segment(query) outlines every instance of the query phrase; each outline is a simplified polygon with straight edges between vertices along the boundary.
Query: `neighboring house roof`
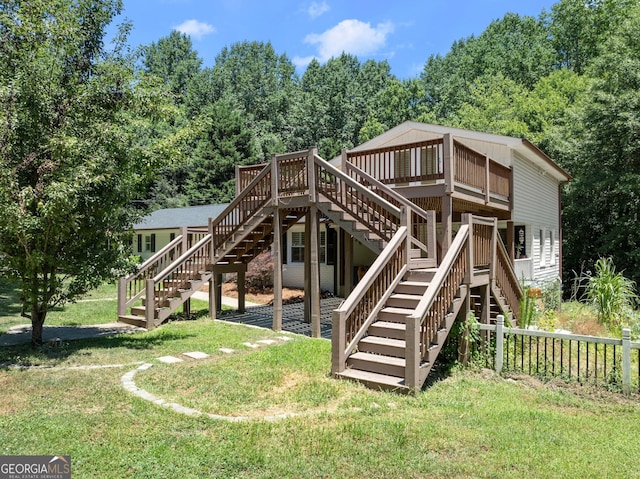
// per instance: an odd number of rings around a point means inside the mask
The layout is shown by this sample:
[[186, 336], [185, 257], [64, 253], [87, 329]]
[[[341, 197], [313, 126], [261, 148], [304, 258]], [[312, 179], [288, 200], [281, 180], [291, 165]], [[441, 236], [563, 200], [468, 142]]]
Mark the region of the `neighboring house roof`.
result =
[[[417, 142], [426, 140], [442, 138], [446, 134], [452, 134], [456, 140], [475, 150], [488, 155], [499, 162], [511, 161], [511, 150], [534, 163], [544, 171], [554, 176], [560, 182], [568, 181], [571, 177], [568, 173], [538, 148], [526, 139], [492, 134], [444, 126], [407, 121], [348, 151], [362, 151]], [[331, 161], [336, 162], [339, 157]]]
[[133, 230], [144, 230], [171, 229], [183, 227], [198, 227], [207, 226], [209, 218], [216, 218], [228, 206], [228, 202], [224, 204], [218, 204], [195, 206], [180, 208], [170, 208], [157, 210], [146, 216], [138, 223], [133, 226]]

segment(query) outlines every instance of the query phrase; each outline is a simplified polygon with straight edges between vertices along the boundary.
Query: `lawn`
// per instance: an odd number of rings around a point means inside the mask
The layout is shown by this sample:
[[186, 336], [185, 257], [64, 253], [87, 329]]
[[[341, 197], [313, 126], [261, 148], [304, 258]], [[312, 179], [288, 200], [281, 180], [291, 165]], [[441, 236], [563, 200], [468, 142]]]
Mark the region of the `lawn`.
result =
[[[639, 403], [611, 394], [540, 384], [531, 379], [503, 379], [488, 371], [459, 371], [431, 385], [415, 397], [372, 391], [352, 383], [329, 379], [330, 342], [296, 336], [287, 342], [274, 332], [202, 319], [195, 321], [175, 321], [149, 333], [73, 342], [35, 353], [25, 346], [0, 350], [0, 361], [55, 367], [29, 369], [3, 368], [0, 372], [0, 448], [1, 454], [71, 454], [74, 478], [353, 477], [638, 477], [640, 448], [633, 426], [640, 418]], [[250, 421], [232, 422], [184, 415], [136, 397], [122, 387], [121, 376], [137, 367], [140, 360], [154, 365], [135, 376], [136, 385], [161, 398], [211, 414], [251, 417]], [[205, 359], [163, 365], [156, 358], [167, 355], [179, 356], [186, 351], [201, 351], [211, 355]], [[269, 422], [260, 418], [266, 414], [293, 412], [295, 416]], [[76, 369], [71, 366], [118, 364], [123, 366], [101, 369]], [[256, 342], [263, 339], [276, 341], [272, 346]], [[243, 345], [247, 342], [261, 345], [254, 349]], [[221, 347], [235, 350], [229, 354], [219, 351]]]
[[[415, 397], [369, 390], [356, 384], [329, 378], [331, 342], [210, 320], [201, 314], [199, 320], [173, 321], [151, 332], [69, 342], [34, 351], [27, 345], [0, 349], [0, 455], [70, 454], [75, 478], [199, 478], [344, 477], [541, 478], [640, 477], [640, 444], [634, 431], [640, 417], [639, 399], [552, 382], [544, 384], [527, 377], [502, 378], [486, 370], [456, 370], [431, 384]], [[115, 314], [115, 287], [107, 286], [51, 315], [46, 324], [86, 324], [112, 321]], [[123, 387], [122, 377], [143, 363], [153, 364], [135, 375], [136, 386], [163, 400], [201, 411], [202, 415], [188, 416], [137, 397]], [[2, 301], [3, 325], [21, 319], [13, 301]], [[207, 352], [208, 358], [193, 360], [181, 354], [192, 351]], [[163, 364], [157, 358], [169, 355], [184, 359], [176, 364]], [[207, 414], [249, 419], [235, 422], [213, 419]], [[283, 414], [290, 417], [268, 421], [263, 417]], [[194, 310], [207, 308], [205, 302], [194, 302]], [[9, 298], [11, 292], [6, 283], [0, 293]], [[85, 369], [81, 366], [110, 366]]]

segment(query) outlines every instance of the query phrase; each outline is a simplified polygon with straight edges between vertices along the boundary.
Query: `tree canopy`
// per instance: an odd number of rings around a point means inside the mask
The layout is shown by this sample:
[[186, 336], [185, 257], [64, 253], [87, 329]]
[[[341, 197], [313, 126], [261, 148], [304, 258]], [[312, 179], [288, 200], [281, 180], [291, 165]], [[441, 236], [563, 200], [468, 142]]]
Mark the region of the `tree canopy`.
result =
[[130, 228], [138, 213], [128, 205], [141, 185], [171, 146], [170, 139], [164, 139], [163, 144], [151, 145], [140, 142], [135, 125], [146, 117], [148, 122], [161, 110], [163, 94], [140, 78], [134, 78], [134, 61], [123, 49], [127, 26], [121, 29], [114, 48], [108, 52], [103, 46], [104, 29], [121, 10], [120, 1], [58, 0], [3, 0], [0, 4], [0, 103], [0, 271], [19, 280], [24, 312], [32, 319], [34, 344], [42, 341], [42, 326], [51, 307], [73, 299], [129, 267]]

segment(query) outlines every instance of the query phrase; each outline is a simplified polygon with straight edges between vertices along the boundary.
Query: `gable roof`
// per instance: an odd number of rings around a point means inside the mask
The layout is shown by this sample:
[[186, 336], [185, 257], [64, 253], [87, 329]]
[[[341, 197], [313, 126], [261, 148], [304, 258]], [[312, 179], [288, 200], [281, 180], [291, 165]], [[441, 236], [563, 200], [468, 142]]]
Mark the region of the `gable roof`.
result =
[[512, 151], [527, 159], [543, 170], [554, 176], [558, 181], [563, 182], [569, 181], [572, 176], [532, 143], [525, 139], [438, 125], [422, 123], [411, 121], [407, 121], [350, 150], [354, 152], [412, 143], [434, 139], [440, 139], [446, 134], [450, 134], [459, 142], [475, 150], [488, 155], [493, 159], [511, 167]]
[[173, 229], [183, 227], [200, 227], [207, 226], [209, 218], [216, 218], [228, 206], [228, 202], [224, 204], [218, 204], [195, 206], [180, 208], [170, 208], [157, 210], [142, 218], [141, 221], [133, 226], [133, 230], [142, 230]]

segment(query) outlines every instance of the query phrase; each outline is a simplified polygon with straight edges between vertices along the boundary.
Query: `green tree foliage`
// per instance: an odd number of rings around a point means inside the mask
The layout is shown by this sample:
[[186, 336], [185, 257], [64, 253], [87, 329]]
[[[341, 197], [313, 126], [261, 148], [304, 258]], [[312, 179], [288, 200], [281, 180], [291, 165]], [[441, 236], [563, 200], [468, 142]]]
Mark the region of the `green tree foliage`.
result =
[[603, 48], [603, 54], [594, 60], [588, 72], [593, 79], [593, 83], [583, 103], [576, 108], [574, 121], [570, 122], [564, 130], [565, 141], [562, 145], [562, 159], [575, 177], [567, 187], [564, 211], [565, 271], [580, 270], [580, 264], [593, 264], [601, 257], [610, 257], [637, 282], [640, 277], [640, 233], [637, 226], [640, 211], [640, 6], [627, 11], [627, 18]]
[[0, 227], [0, 272], [19, 280], [24, 311], [31, 317], [34, 344], [41, 343], [43, 323], [51, 307], [71, 300], [128, 267], [130, 236], [127, 232], [137, 215], [128, 205], [147, 175], [157, 167], [157, 159], [172, 150], [172, 140], [168, 138], [154, 145], [140, 142], [135, 126], [143, 113], [152, 116], [162, 109], [162, 90], [148, 89], [144, 78], [134, 79], [133, 60], [120, 50], [126, 31], [122, 29], [115, 50], [104, 52], [102, 41], [106, 25], [121, 11], [121, 2], [113, 0], [92, 1], [84, 0], [0, 0]]
[[587, 300], [593, 305], [597, 312], [599, 321], [609, 326], [619, 327], [623, 320], [623, 316], [631, 311], [638, 298], [635, 289], [635, 283], [616, 270], [615, 266], [611, 258], [599, 258], [594, 265], [595, 273], [589, 279], [586, 291]]
[[446, 56], [434, 55], [430, 56], [421, 75], [424, 87], [426, 104], [438, 120], [442, 120], [453, 117], [463, 103], [469, 99], [470, 91], [478, 77], [489, 75], [500, 75], [527, 88], [531, 88], [552, 69], [555, 59], [548, 37], [548, 32], [543, 23], [531, 17], [508, 14], [502, 19], [492, 22], [482, 34], [455, 42]]
[[240, 111], [234, 108], [225, 101], [220, 101], [207, 107], [198, 120], [200, 134], [196, 138], [196, 142], [191, 159], [188, 163], [184, 192], [191, 204], [218, 203], [231, 201], [235, 194], [235, 165], [241, 165], [258, 163], [258, 142], [252, 129]]
[[142, 61], [145, 71], [162, 79], [174, 95], [177, 103], [182, 103], [190, 82], [200, 71], [202, 61], [198, 56], [197, 52], [193, 49], [191, 39], [186, 35], [174, 30], [167, 36], [143, 48], [143, 56]]

